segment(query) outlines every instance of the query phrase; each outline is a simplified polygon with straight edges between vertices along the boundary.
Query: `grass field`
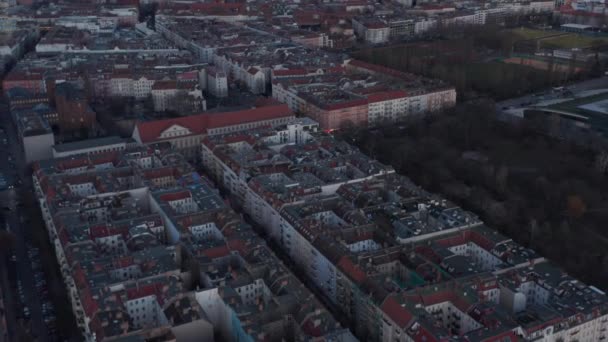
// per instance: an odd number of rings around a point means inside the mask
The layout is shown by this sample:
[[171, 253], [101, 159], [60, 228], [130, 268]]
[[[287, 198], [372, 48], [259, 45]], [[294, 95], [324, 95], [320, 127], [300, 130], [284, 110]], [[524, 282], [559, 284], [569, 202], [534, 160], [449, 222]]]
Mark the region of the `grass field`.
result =
[[598, 44], [608, 44], [608, 37], [598, 37], [586, 36], [574, 34], [568, 34], [542, 40], [541, 45], [546, 47], [567, 48], [583, 48], [592, 46], [597, 43]]
[[542, 30], [526, 28], [519, 28], [502, 31], [512, 35], [517, 41], [537, 39], [541, 39], [541, 47], [552, 48], [582, 48], [589, 47], [597, 43], [608, 44], [608, 37], [597, 37], [582, 35], [574, 33], [567, 33], [562, 31], [550, 30]]
[[531, 29], [522, 27], [522, 28], [507, 30], [507, 32], [511, 33], [516, 36], [520, 39], [524, 40], [531, 39], [536, 39], [549, 36], [554, 35], [561, 33], [562, 32], [550, 30], [543, 30]]

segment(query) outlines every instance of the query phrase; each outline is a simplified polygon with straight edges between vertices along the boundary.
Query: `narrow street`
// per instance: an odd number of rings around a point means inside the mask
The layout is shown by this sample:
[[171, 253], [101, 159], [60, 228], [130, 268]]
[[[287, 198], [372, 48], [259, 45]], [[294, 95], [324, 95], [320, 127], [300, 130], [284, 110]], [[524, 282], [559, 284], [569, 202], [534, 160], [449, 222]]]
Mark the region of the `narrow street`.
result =
[[15, 312], [13, 308], [15, 307], [14, 299], [8, 277], [9, 259], [8, 255], [0, 261], [0, 277], [2, 292], [4, 295], [5, 314], [7, 327], [6, 335], [1, 337], [0, 336], [0, 341], [15, 341], [16, 331], [15, 333], [16, 321]]
[[[354, 327], [350, 326], [350, 322], [337, 306], [332, 303], [312, 282], [294, 262], [288, 254], [284, 252], [277, 242], [270, 238], [262, 226], [258, 224], [247, 214], [243, 210], [236, 202], [231, 194], [223, 188], [223, 186], [210, 178], [208, 178], [213, 184], [215, 188], [219, 189], [221, 197], [228, 202], [233, 210], [241, 215], [242, 219], [253, 228], [257, 235], [263, 239], [272, 251], [281, 261], [316, 298], [319, 299], [324, 306], [343, 327], [348, 328], [353, 332]], [[203, 169], [199, 167], [200, 174], [208, 175]]]
[[[16, 132], [12, 123], [9, 111], [5, 103], [0, 103], [0, 125], [4, 130], [8, 142], [0, 147], [3, 162], [0, 166], [0, 172], [6, 175], [17, 183], [21, 179], [22, 185], [15, 184], [14, 188], [0, 192], [0, 205], [3, 209], [7, 229], [15, 235], [14, 255], [16, 260], [6, 260], [7, 267], [2, 268], [7, 272], [3, 277], [3, 285], [5, 285], [5, 275], [10, 285], [5, 294], [7, 298], [12, 298], [11, 303], [7, 303], [7, 311], [11, 311], [11, 315], [7, 316], [12, 322], [7, 322], [11, 328], [9, 330], [11, 342], [20, 337], [16, 327], [21, 323], [26, 335], [42, 342], [51, 341], [44, 320], [42, 310], [42, 302], [36, 284], [35, 276], [27, 248], [31, 234], [30, 228], [42, 229], [39, 227], [29, 227], [25, 219], [27, 215], [24, 211], [19, 198], [19, 192], [26, 189], [33, 191], [28, 169], [24, 160]], [[18, 293], [18, 283], [22, 286], [24, 303], [21, 303], [21, 299]], [[29, 319], [24, 312], [26, 308], [29, 312]]]

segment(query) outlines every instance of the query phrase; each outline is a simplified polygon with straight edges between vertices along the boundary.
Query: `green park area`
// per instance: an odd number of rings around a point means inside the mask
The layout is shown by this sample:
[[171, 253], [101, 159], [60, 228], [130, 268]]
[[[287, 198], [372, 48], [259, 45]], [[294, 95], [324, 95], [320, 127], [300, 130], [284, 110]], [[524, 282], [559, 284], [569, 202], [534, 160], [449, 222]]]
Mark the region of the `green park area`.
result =
[[574, 48], [586, 48], [594, 46], [603, 45], [608, 43], [608, 36], [600, 36], [586, 35], [566, 32], [555, 30], [546, 30], [526, 28], [522, 27], [503, 31], [512, 38], [516, 42], [520, 41], [540, 39], [540, 48], [563, 48], [567, 49]]
[[604, 45], [608, 43], [608, 37], [602, 36], [589, 36], [574, 34], [567, 34], [541, 40], [541, 46], [545, 47], [564, 48], [568, 49], [573, 48], [587, 48], [595, 46]]
[[505, 32], [512, 34], [515, 38], [524, 40], [531, 39], [536, 39], [550, 36], [558, 34], [563, 33], [563, 32], [551, 30], [532, 29], [524, 27], [519, 28], [507, 30]]
[[[523, 28], [504, 29], [500, 28], [495, 30], [475, 31], [463, 36], [434, 41], [423, 41], [376, 48], [365, 48], [354, 53], [355, 58], [368, 62], [381, 65], [398, 70], [443, 80], [455, 86], [459, 95], [459, 101], [486, 95], [498, 100], [519, 96], [562, 83], [566, 81], [584, 77], [592, 68], [583, 62], [571, 63], [565, 60], [555, 60], [539, 57], [536, 53], [541, 49], [597, 47], [608, 43], [608, 36], [590, 36], [554, 30]], [[515, 56], [520, 59], [514, 60]]]

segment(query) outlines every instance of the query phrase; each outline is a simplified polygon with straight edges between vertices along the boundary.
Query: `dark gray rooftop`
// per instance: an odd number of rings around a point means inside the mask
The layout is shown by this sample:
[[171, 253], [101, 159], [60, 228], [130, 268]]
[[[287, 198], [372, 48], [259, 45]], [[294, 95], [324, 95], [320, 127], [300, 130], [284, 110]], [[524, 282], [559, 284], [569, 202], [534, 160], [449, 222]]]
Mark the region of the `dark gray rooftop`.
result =
[[128, 143], [133, 140], [130, 138], [122, 138], [118, 136], [108, 136], [110, 137], [105, 137], [93, 139], [90, 139], [62, 144], [54, 145], [53, 148], [56, 152], [66, 152], [83, 149], [115, 144], [126, 142], [124, 143]]

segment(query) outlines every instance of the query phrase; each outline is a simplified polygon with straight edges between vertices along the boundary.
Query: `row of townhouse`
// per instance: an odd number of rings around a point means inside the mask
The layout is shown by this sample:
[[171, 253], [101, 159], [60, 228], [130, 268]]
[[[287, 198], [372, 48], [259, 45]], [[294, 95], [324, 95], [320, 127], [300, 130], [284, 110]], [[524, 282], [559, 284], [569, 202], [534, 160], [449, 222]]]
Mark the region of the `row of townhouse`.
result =
[[203, 175], [198, 174], [169, 144], [158, 143], [154, 147], [136, 146], [99, 153], [86, 153], [34, 163], [34, 186], [52, 244], [55, 250], [76, 320], [84, 341], [113, 341], [120, 339], [167, 341], [183, 340], [212, 341], [217, 338], [233, 341], [275, 340], [290, 339], [297, 341], [333, 341], [355, 342], [354, 336], [337, 322], [334, 318], [301, 282], [277, 259], [264, 242], [240, 216], [231, 210]]
[[454, 88], [438, 83], [430, 87], [421, 83], [422, 79], [414, 76], [407, 80], [401, 79], [399, 75], [392, 76], [389, 71], [368, 69], [369, 65], [358, 61], [351, 61], [346, 64], [353, 72], [342, 71], [300, 76], [275, 76], [272, 89], [273, 98], [288, 105], [294, 112], [309, 116], [320, 123], [321, 128], [326, 130], [339, 129], [344, 123], [373, 126], [404, 120], [411, 116], [444, 110], [456, 104], [456, 92]]
[[[300, 141], [276, 139], [277, 130], [260, 130], [205, 137], [201, 147], [201, 160], [205, 168], [222, 187], [230, 192], [252, 219], [259, 224], [321, 293], [321, 298], [348, 318], [357, 337], [367, 340], [392, 341], [443, 341], [457, 338], [464, 341], [575, 340], [605, 340], [608, 318], [608, 300], [602, 291], [574, 280], [536, 254], [483, 225], [475, 216], [419, 188], [390, 169], [362, 156], [356, 149], [312, 129], [303, 130], [306, 138]], [[507, 285], [518, 273], [524, 280]], [[528, 283], [540, 286], [537, 290], [527, 291]]]
[[471, 26], [484, 25], [492, 23], [503, 23], [506, 16], [522, 14], [549, 13], [555, 10], [556, 6], [553, 1], [533, 1], [531, 2], [512, 2], [498, 3], [487, 6], [465, 6], [458, 9], [452, 5], [428, 4], [388, 15], [383, 15], [376, 13], [364, 16], [358, 16], [352, 19], [352, 26], [359, 39], [371, 44], [382, 44], [397, 38], [419, 36], [441, 27]]
[[205, 136], [221, 134], [229, 132], [239, 132], [258, 127], [276, 127], [286, 124], [294, 119], [294, 114], [286, 105], [278, 104], [273, 104], [250, 109], [230, 112], [206, 113], [178, 118], [141, 122], [135, 126], [132, 137], [135, 141], [141, 144], [148, 145], [164, 142], [168, 143], [187, 157], [193, 160], [198, 158], [200, 153], [200, 143]]

